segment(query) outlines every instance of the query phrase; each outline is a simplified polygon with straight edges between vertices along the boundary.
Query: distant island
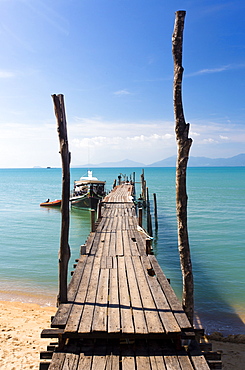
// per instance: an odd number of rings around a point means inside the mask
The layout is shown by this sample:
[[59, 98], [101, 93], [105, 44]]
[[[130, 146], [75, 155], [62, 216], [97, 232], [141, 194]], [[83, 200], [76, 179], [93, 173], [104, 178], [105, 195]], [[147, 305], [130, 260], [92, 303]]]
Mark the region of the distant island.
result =
[[[228, 158], [218, 158], [198, 157], [194, 157], [190, 156], [188, 163], [188, 167], [236, 167], [245, 166], [245, 153], [244, 153]], [[175, 167], [176, 161], [176, 156], [172, 156], [157, 162], [147, 165], [143, 163], [134, 161], [127, 159], [117, 162], [105, 162], [98, 164], [73, 165], [70, 167], [75, 168], [81, 168], [106, 167], [104, 168], [111, 167], [119, 168], [124, 167]]]

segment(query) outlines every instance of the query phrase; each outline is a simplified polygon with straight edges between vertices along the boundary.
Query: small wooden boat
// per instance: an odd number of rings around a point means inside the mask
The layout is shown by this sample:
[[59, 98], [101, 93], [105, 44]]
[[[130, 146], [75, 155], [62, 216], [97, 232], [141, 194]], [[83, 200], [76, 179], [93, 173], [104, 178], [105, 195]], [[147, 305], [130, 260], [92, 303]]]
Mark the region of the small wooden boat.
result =
[[61, 200], [57, 200], [51, 201], [48, 199], [48, 200], [40, 204], [40, 206], [51, 207], [60, 207], [61, 205]]

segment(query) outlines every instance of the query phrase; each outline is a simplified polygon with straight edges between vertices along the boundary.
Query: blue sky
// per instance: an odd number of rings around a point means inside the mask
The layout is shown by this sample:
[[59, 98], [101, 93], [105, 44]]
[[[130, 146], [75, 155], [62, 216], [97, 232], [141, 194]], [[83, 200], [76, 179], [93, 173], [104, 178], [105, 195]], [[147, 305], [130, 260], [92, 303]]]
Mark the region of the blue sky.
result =
[[0, 58], [0, 167], [60, 166], [59, 146], [51, 94], [64, 94], [65, 98], [68, 127], [68, 136], [73, 165], [111, 161], [119, 161], [127, 158], [149, 164], [176, 154], [173, 107], [173, 65], [171, 40], [176, 10], [186, 10], [183, 58], [184, 73], [183, 88], [183, 101], [186, 121], [191, 123], [190, 136], [193, 140], [190, 156], [228, 157], [244, 152], [245, 130], [245, 104], [244, 99], [245, 77], [245, 28], [244, 17], [245, 3], [240, 0], [186, 0], [51, 0], [0, 0], [0, 43], [1, 47]]

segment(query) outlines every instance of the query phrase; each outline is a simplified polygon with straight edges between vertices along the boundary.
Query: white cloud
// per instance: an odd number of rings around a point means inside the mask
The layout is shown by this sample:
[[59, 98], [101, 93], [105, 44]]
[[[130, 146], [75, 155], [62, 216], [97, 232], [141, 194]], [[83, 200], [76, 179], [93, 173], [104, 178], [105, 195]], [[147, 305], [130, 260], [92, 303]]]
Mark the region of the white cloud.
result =
[[[76, 117], [73, 121], [69, 119], [68, 132], [69, 148], [71, 152], [72, 165], [76, 165], [89, 163], [94, 164], [111, 161], [115, 162], [127, 158], [148, 164], [176, 154], [176, 144], [174, 128], [174, 122], [162, 121], [141, 121], [123, 122], [105, 120], [101, 117], [83, 118]], [[61, 166], [58, 137], [55, 123], [53, 119], [38, 125], [20, 124], [14, 122], [6, 123], [1, 123], [0, 167]], [[211, 157], [234, 155], [244, 151], [245, 133], [245, 126], [233, 124], [224, 119], [220, 122], [199, 120], [192, 120], [191, 127], [193, 131], [190, 135], [194, 140], [191, 150], [191, 155], [196, 156], [207, 155]]]
[[114, 92], [114, 95], [120, 96], [127, 95], [131, 95], [131, 93], [126, 89], [122, 89], [124, 90], [121, 90]]
[[191, 130], [190, 131], [190, 136], [189, 134], [190, 137], [195, 136], [200, 136], [200, 133], [195, 132]]
[[229, 69], [231, 69], [231, 65], [226, 65], [228, 66], [223, 66], [216, 68], [208, 68], [204, 69], [188, 74], [185, 75], [185, 77], [189, 77], [201, 75], [216, 73], [219, 73], [225, 71]]
[[4, 70], [0, 70], [0, 78], [13, 78], [15, 76], [13, 72], [8, 71]]
[[[135, 160], [142, 161], [148, 164], [165, 157], [175, 154], [176, 145], [174, 131], [174, 126], [173, 122], [156, 121], [150, 122], [117, 122], [105, 121], [101, 118], [91, 118], [93, 119], [76, 118], [76, 121], [69, 125], [69, 130], [70, 146], [73, 160], [73, 164], [87, 163], [88, 154], [92, 163], [98, 163], [106, 161], [115, 161], [124, 159], [125, 155]], [[80, 158], [84, 158], [82, 163]]]
[[206, 138], [208, 139], [203, 139], [203, 142], [206, 143], [213, 144], [214, 143], [218, 143], [218, 141], [217, 141], [212, 138]]
[[245, 64], [243, 63], [239, 63], [235, 64], [231, 64], [223, 66], [212, 68], [207, 68], [191, 73], [185, 75], [185, 77], [191, 77], [195, 76], [202, 75], [210, 74], [223, 72], [228, 70], [241, 69], [245, 68]]

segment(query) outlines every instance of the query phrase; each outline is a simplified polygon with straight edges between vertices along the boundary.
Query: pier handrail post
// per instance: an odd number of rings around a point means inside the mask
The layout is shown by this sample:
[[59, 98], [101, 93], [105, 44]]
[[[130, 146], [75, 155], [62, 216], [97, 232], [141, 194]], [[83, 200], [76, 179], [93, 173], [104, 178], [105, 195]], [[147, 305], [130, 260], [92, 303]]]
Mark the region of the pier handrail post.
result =
[[184, 23], [186, 12], [184, 11], [177, 11], [176, 15], [172, 40], [172, 48], [174, 63], [174, 83], [173, 88], [174, 102], [175, 128], [178, 151], [176, 166], [176, 205], [178, 228], [178, 245], [183, 281], [182, 300], [182, 304], [189, 320], [193, 325], [194, 299], [194, 288], [192, 268], [188, 235], [187, 222], [187, 204], [186, 181], [186, 172], [189, 155], [189, 151], [192, 143], [192, 139], [188, 137], [189, 131], [189, 123], [186, 124], [182, 101], [182, 79], [184, 69], [182, 65], [182, 55], [183, 37]]
[[57, 298], [57, 304], [66, 303], [67, 301], [67, 286], [68, 264], [70, 257], [70, 249], [68, 241], [69, 237], [69, 209], [70, 187], [70, 162], [71, 156], [68, 145], [67, 128], [64, 101], [64, 96], [61, 94], [57, 95], [52, 95], [54, 105], [54, 109], [57, 121], [57, 129], [59, 138], [60, 146], [60, 151], [62, 163], [62, 203], [61, 212], [62, 216], [61, 227], [60, 248], [59, 253], [59, 290]]

